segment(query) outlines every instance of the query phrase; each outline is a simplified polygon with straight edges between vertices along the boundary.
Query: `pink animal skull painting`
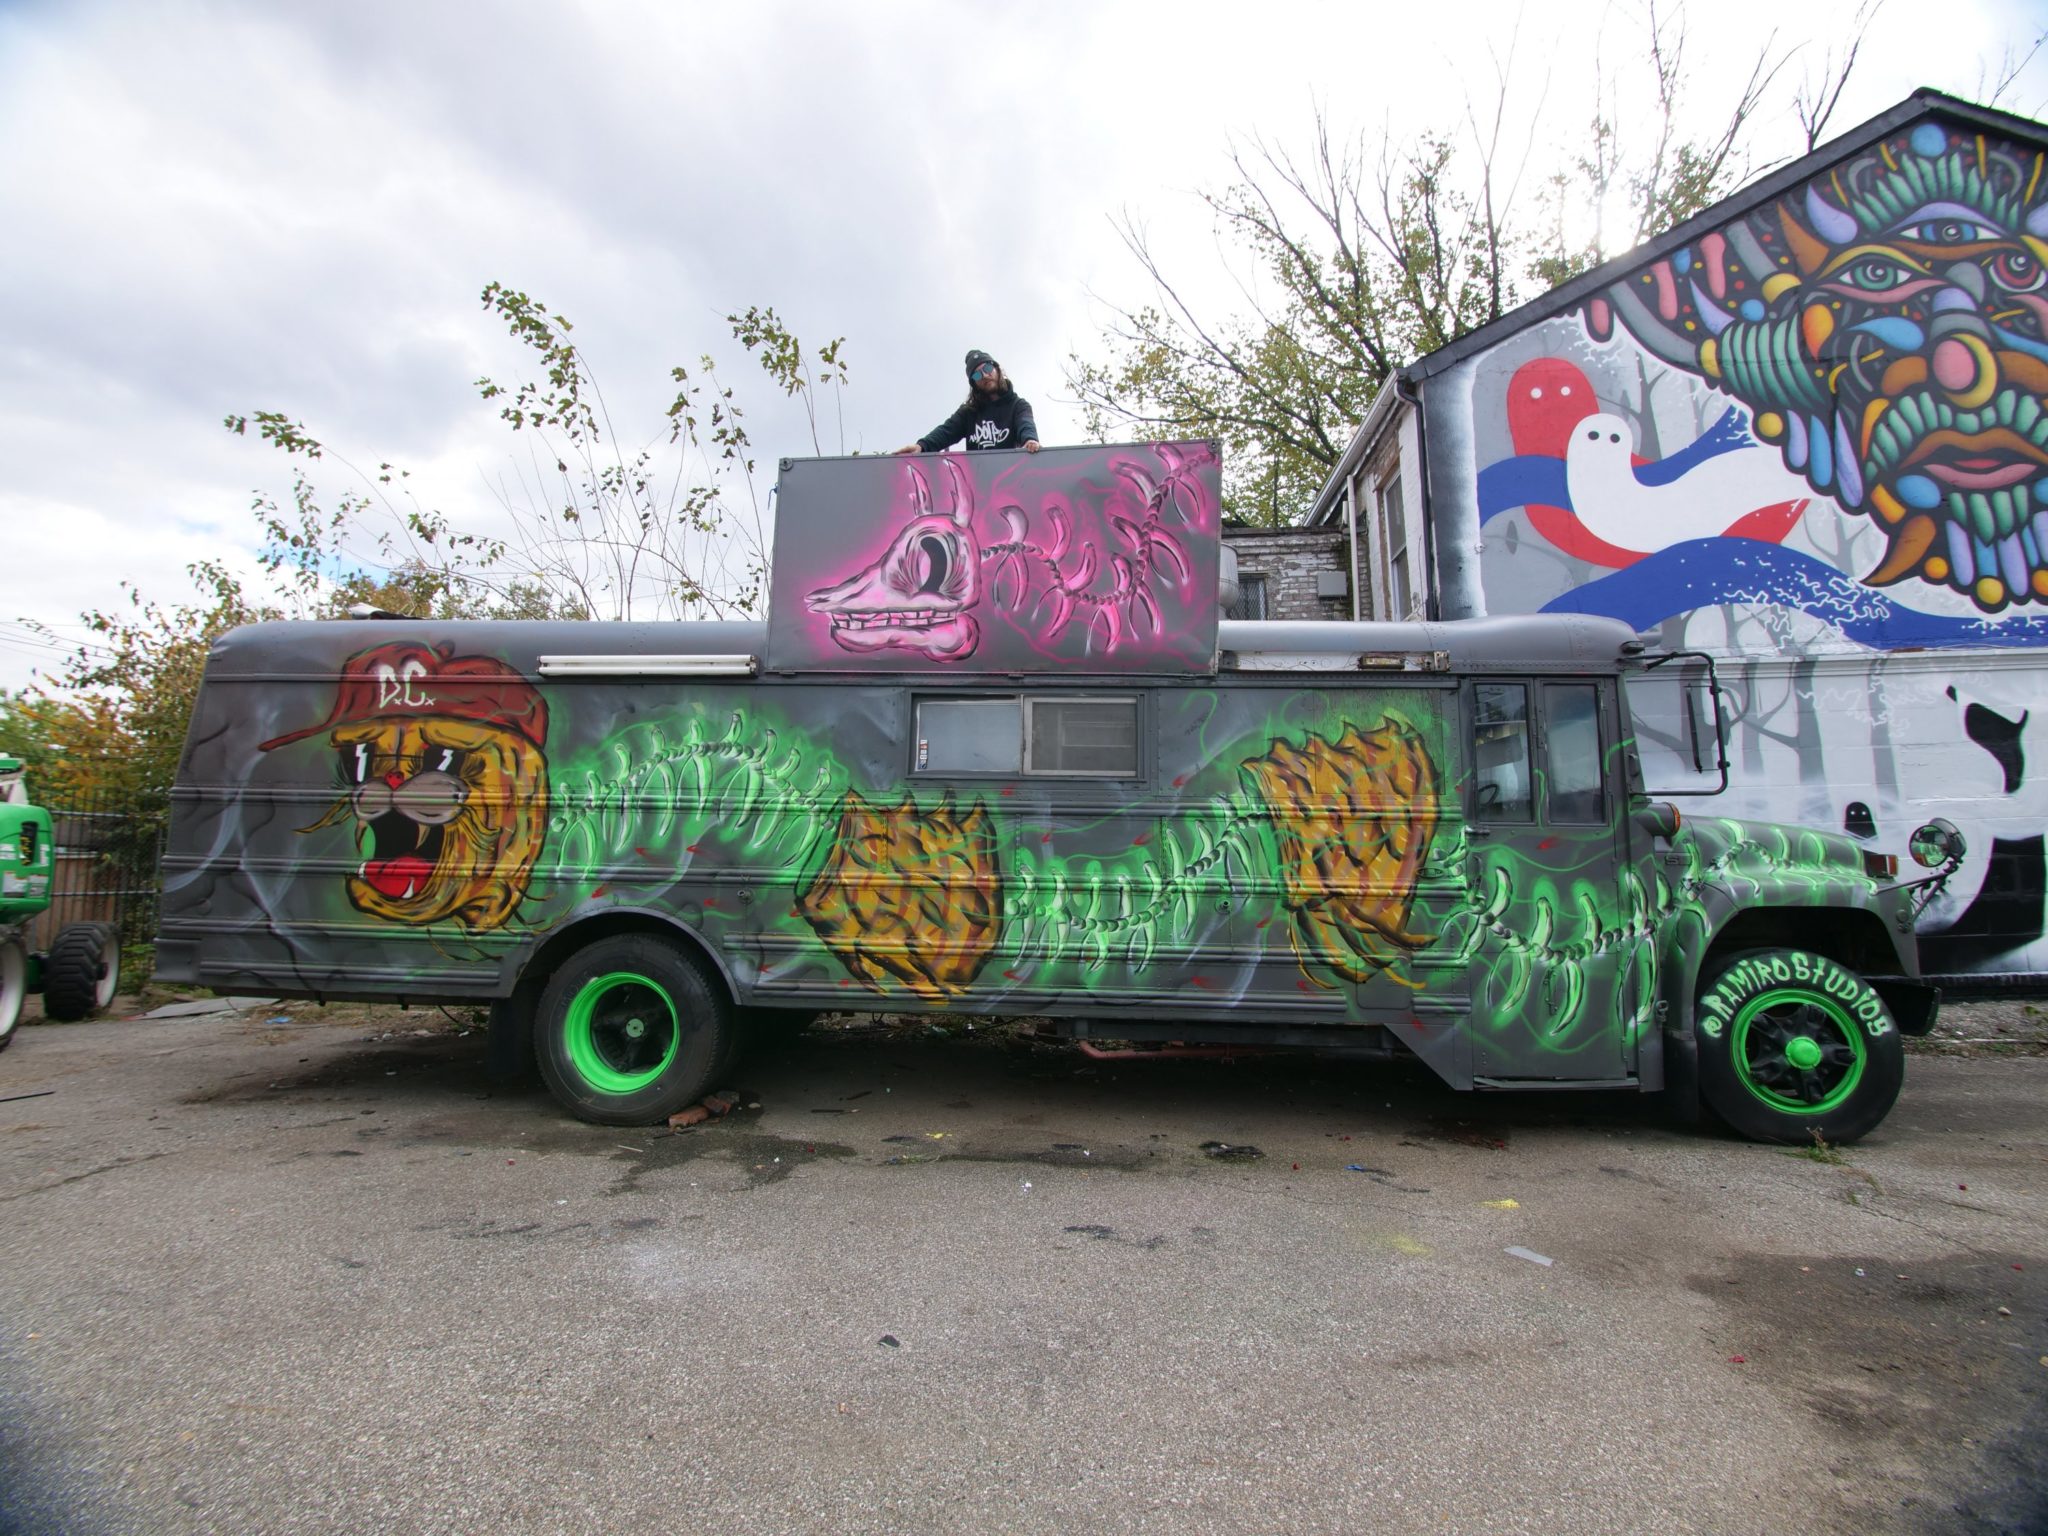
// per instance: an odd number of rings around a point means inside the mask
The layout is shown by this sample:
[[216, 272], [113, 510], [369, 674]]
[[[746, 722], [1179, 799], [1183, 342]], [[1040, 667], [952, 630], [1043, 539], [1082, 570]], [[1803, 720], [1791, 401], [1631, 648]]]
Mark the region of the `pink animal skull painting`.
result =
[[971, 520], [972, 491], [958, 464], [949, 457], [945, 465], [952, 487], [952, 511], [934, 513], [930, 485], [918, 469], [911, 469], [916, 511], [875, 562], [844, 581], [807, 594], [806, 607], [830, 618], [832, 640], [844, 649], [858, 652], [900, 647], [939, 662], [972, 655], [981, 635], [972, 611], [980, 594], [980, 553]]
[[[801, 477], [787, 464], [781, 484], [771, 633], [791, 634], [784, 604], [796, 597], [804, 615], [784, 655], [802, 646], [811, 665], [860, 657], [875, 666], [1027, 671], [1074, 662], [1132, 671], [1201, 670], [1213, 653], [1220, 516], [1218, 457], [1213, 443], [1191, 442], [1048, 451], [1037, 456], [942, 456], [936, 494], [926, 461], [858, 461], [862, 472], [894, 481], [865, 518], [854, 519], [844, 501], [812, 514]], [[846, 575], [847, 551], [870, 526], [879, 537], [875, 554]], [[811, 568], [794, 589], [785, 563]], [[849, 465], [835, 465], [844, 492]]]

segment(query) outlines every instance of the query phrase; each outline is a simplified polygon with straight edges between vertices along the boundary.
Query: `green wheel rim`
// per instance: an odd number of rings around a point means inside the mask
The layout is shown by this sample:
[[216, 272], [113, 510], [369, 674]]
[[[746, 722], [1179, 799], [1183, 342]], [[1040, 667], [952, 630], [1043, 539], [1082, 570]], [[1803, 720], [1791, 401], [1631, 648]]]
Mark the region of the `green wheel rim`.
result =
[[571, 1066], [589, 1087], [603, 1094], [626, 1095], [643, 1089], [658, 1081], [676, 1058], [682, 1035], [674, 1002], [662, 986], [639, 973], [615, 972], [596, 977], [581, 988], [569, 1006], [563, 1035]]
[[1732, 1061], [1743, 1088], [1760, 1102], [1782, 1113], [1817, 1116], [1837, 1108], [1852, 1096], [1864, 1075], [1869, 1055], [1863, 1032], [1854, 1017], [1838, 1001], [1812, 989], [1794, 986], [1770, 990], [1751, 1000], [1738, 1011], [1730, 1031]]

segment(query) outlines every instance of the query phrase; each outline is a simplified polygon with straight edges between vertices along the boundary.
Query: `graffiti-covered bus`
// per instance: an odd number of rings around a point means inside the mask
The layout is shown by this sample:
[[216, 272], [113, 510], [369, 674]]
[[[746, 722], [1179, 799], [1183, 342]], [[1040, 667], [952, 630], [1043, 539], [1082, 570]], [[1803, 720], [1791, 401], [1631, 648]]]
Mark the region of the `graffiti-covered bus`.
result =
[[[1634, 747], [1628, 688], [1660, 663], [1625, 624], [1586, 615], [1395, 624], [1225, 621], [1216, 450], [1202, 442], [784, 463], [767, 621], [631, 623], [370, 620], [256, 625], [225, 636], [211, 653], [175, 790], [156, 971], [164, 979], [248, 994], [491, 1004], [498, 1044], [530, 1055], [563, 1107], [598, 1124], [655, 1123], [713, 1087], [753, 1029], [797, 1015], [846, 1010], [1037, 1016], [1070, 1037], [1253, 1044], [1417, 1059], [1456, 1089], [1634, 1088], [1762, 1139], [1849, 1141], [1884, 1118], [1904, 1076], [1900, 1033], [1929, 1027], [1937, 997], [1917, 980], [1913, 912], [1928, 882], [1841, 835], [1722, 819], [1651, 797]], [[1714, 769], [1719, 726], [1700, 692], [1678, 689], [1706, 769]], [[1947, 828], [1929, 827], [1910, 852], [1937, 869], [1962, 855]]]

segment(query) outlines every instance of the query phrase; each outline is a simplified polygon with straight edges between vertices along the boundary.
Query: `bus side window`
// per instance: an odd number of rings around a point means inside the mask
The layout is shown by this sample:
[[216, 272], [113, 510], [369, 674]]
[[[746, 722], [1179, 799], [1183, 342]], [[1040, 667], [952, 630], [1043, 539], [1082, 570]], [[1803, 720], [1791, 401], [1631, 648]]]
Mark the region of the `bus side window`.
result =
[[919, 699], [916, 709], [914, 769], [920, 773], [1017, 773], [1023, 765], [1023, 718], [1021, 698], [1013, 697], [990, 698]]
[[1552, 684], [1545, 687], [1544, 751], [1548, 790], [1547, 816], [1556, 822], [1602, 823], [1605, 819], [1598, 695], [1596, 687], [1590, 684]]
[[1528, 694], [1524, 684], [1474, 684], [1473, 738], [1476, 792], [1475, 808], [1480, 819], [1525, 822], [1532, 819]]

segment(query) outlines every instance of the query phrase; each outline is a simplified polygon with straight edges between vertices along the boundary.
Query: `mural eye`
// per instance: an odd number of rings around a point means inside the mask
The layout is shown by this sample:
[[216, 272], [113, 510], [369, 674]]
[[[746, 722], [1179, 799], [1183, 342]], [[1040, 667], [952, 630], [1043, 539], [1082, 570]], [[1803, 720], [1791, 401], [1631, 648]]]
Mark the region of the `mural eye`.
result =
[[1874, 291], [1891, 288], [1906, 280], [1910, 274], [1895, 262], [1879, 257], [1868, 257], [1854, 263], [1844, 275], [1857, 287]]
[[367, 781], [370, 775], [369, 746], [365, 743], [358, 743], [351, 747], [345, 747], [340, 750], [340, 771], [343, 782], [352, 785], [359, 785]]
[[1609, 441], [1612, 443], [1619, 443], [1621, 439], [1619, 432], [1614, 432], [1609, 434]]
[[2030, 292], [2041, 288], [2048, 273], [2040, 261], [2029, 252], [2016, 250], [1997, 253], [1991, 264], [1992, 275], [2001, 286], [2011, 292]]
[[1926, 220], [1909, 225], [1899, 230], [1900, 237], [1908, 239], [1946, 245], [1963, 244], [1992, 237], [1985, 227], [1970, 221], [1950, 218]]
[[951, 569], [950, 553], [946, 545], [939, 539], [928, 537], [920, 540], [920, 550], [924, 557], [925, 574], [917, 589], [920, 594], [938, 593], [942, 590]]
[[1530, 389], [1529, 394], [1531, 399], [1538, 399], [1542, 398], [1544, 392], [1541, 386], [1537, 386]]
[[1598, 441], [1600, 435], [1597, 429], [1589, 429], [1586, 434], [1588, 441]]
[[1572, 392], [1571, 385], [1562, 385], [1559, 392], [1561, 397], [1568, 397]]

